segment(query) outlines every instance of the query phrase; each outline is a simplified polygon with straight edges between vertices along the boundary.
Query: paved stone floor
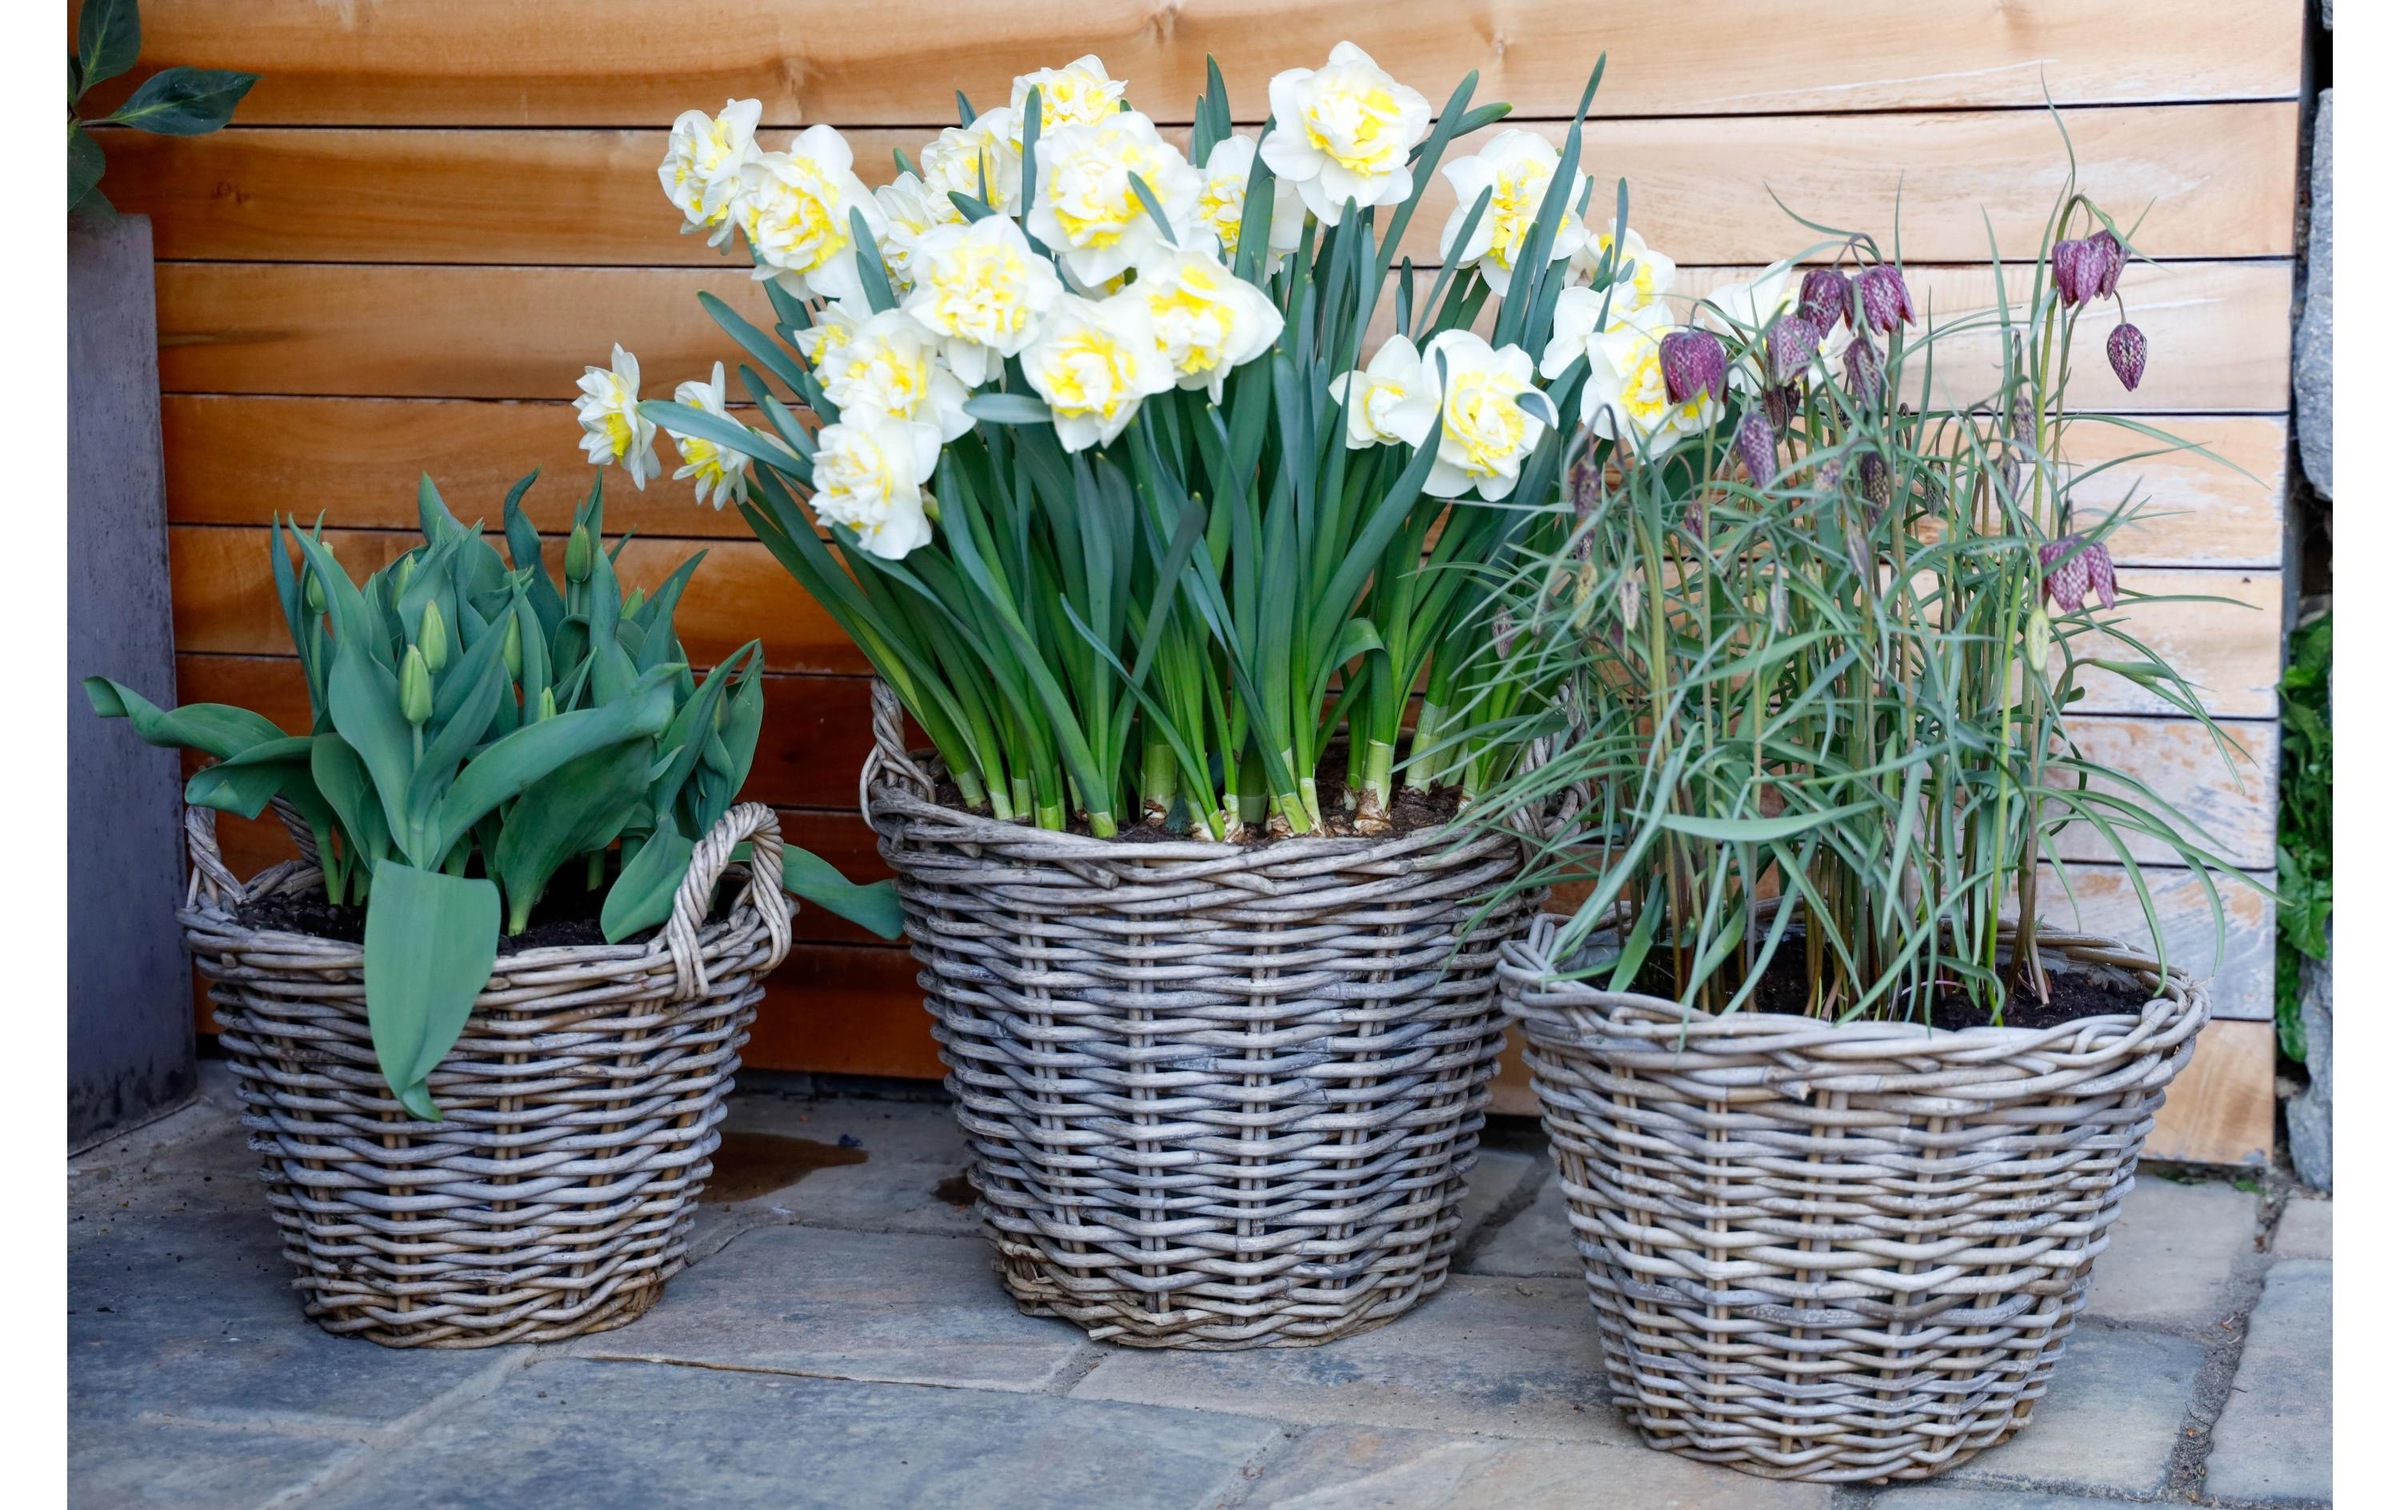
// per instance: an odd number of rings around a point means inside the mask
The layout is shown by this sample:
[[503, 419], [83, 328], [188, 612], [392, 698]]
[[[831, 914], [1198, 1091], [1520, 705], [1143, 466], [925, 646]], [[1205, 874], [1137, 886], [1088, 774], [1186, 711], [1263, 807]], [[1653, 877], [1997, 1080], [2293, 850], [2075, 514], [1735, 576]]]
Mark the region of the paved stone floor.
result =
[[318, 1332], [292, 1300], [220, 1065], [209, 1065], [195, 1106], [70, 1161], [71, 1485], [75, 1505], [649, 1507], [669, 1506], [1208, 1507], [1890, 1507], [1894, 1510], [2051, 1510], [2121, 1504], [2323, 1505], [2330, 1501], [2330, 1204], [2146, 1174], [2096, 1275], [2092, 1302], [2030, 1430], [1933, 1485], [1879, 1491], [1771, 1483], [1646, 1450], [1600, 1399], [1596, 1338], [1549, 1164], [1530, 1125], [1495, 1125], [1474, 1183], [1462, 1274], [1421, 1311], [1369, 1335], [1317, 1349], [1202, 1355], [1111, 1349], [1062, 1322], [1016, 1314], [990, 1271], [963, 1185], [961, 1141], [943, 1104], [750, 1093], [737, 1098], [728, 1131], [804, 1138], [864, 1161], [795, 1172], [757, 1154], [775, 1138], [735, 1140], [719, 1177], [739, 1199], [705, 1208], [693, 1262], [652, 1314], [623, 1329], [563, 1345], [406, 1354]]

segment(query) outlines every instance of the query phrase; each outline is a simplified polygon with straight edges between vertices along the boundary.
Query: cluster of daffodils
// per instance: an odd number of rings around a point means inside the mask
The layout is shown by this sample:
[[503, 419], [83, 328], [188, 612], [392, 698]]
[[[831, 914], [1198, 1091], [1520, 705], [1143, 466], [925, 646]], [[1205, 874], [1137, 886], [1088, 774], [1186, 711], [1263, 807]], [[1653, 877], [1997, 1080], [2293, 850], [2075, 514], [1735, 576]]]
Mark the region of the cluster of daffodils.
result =
[[[939, 511], [928, 489], [944, 444], [970, 429], [970, 396], [1001, 388], [1038, 397], [1068, 452], [1115, 442], [1147, 400], [1180, 389], [1222, 400], [1229, 375], [1271, 351], [1285, 332], [1276, 279], [1315, 221], [1325, 235], [1349, 212], [1413, 203], [1423, 169], [1410, 161], [1435, 118], [1428, 100], [1343, 42], [1320, 68], [1287, 70], [1269, 83], [1270, 123], [1260, 137], [1227, 131], [1195, 162], [1136, 109], [1096, 56], [1017, 77], [1008, 103], [940, 132], [886, 184], [868, 187], [839, 131], [813, 125], [772, 151], [758, 141], [759, 101], [731, 101], [714, 117], [692, 110], [675, 121], [658, 179], [690, 232], [723, 247], [738, 231], [760, 278], [809, 308], [809, 323], [789, 330], [820, 391], [813, 506], [877, 555], [896, 560], [931, 539]], [[1542, 356], [1462, 330], [1390, 337], [1363, 368], [1334, 382], [1352, 446], [1422, 446], [1439, 425], [1438, 454], [1424, 488], [1434, 497], [1504, 497], [1558, 414], [1540, 386], [1585, 356], [1584, 423], [1607, 413], [1620, 431], [1690, 430], [1715, 419], [1709, 404], [1667, 401], [1656, 354], [1675, 266], [1628, 231], [1620, 254], [1612, 230], [1583, 224], [1591, 184], [1542, 133], [1506, 128], [1440, 170], [1458, 201], [1440, 235], [1443, 258], [1506, 296], [1558, 172], [1573, 174], [1543, 258], [1571, 270]], [[610, 367], [588, 369], [577, 406], [591, 460], [624, 466], [638, 488], [660, 472], [634, 358], [620, 349]], [[663, 426], [702, 502], [746, 501], [751, 454], [669, 424]], [[730, 424], [721, 365], [709, 381], [681, 384], [676, 403]], [[1244, 221], [1264, 221], [1264, 256], [1241, 262]]]

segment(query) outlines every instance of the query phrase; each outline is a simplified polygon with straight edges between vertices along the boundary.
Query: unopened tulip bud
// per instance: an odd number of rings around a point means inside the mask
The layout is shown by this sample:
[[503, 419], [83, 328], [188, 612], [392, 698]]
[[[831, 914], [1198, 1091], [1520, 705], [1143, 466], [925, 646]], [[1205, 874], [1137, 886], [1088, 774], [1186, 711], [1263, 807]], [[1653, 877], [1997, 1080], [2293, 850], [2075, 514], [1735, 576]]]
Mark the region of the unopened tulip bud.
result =
[[2129, 391], [2136, 389], [2143, 375], [2146, 362], [2146, 338], [2138, 328], [2130, 323], [2121, 323], [2111, 332], [2106, 344], [2107, 355], [2111, 366], [2123, 386]]
[[417, 647], [422, 653], [429, 670], [436, 673], [442, 671], [447, 663], [448, 631], [436, 600], [430, 599], [425, 604], [419, 627]]
[[646, 598], [645, 590], [637, 586], [624, 600], [620, 611], [622, 616], [629, 618], [638, 612]]
[[1845, 375], [1851, 392], [1864, 404], [1873, 405], [1881, 396], [1884, 378], [1881, 352], [1870, 337], [1859, 337], [1847, 347], [1844, 354]]
[[306, 577], [304, 592], [304, 602], [309, 612], [316, 614], [326, 613], [327, 601], [320, 577], [312, 569]]
[[558, 712], [554, 690], [546, 685], [540, 692], [537, 707], [537, 721], [547, 720], [556, 716]]
[[2123, 244], [2110, 232], [2104, 229], [2085, 237], [2093, 267], [2095, 296], [2105, 298], [2115, 296], [2119, 276], [2125, 264], [2126, 254]]
[[1776, 468], [1775, 428], [1764, 414], [1754, 410], [1744, 415], [1737, 425], [1732, 440], [1732, 450], [1749, 476], [1753, 486], [1761, 490], [1768, 488], [1774, 479]]
[[1791, 382], [1808, 370], [1822, 334], [1805, 314], [1779, 316], [1768, 327], [1765, 339], [1768, 384], [1779, 386]]
[[505, 628], [501, 653], [503, 663], [509, 677], [513, 680], [522, 677], [523, 663], [523, 649], [521, 623], [517, 615], [511, 611]]
[[1664, 336], [1659, 343], [1660, 368], [1670, 403], [1684, 404], [1704, 392], [1722, 401], [1727, 380], [1724, 345], [1714, 333], [1686, 328]]
[[570, 533], [565, 551], [565, 573], [568, 580], [577, 583], [587, 581], [591, 575], [593, 545], [589, 530], [579, 523]]
[[1881, 264], [1860, 274], [1857, 286], [1863, 321], [1868, 329], [1877, 334], [1887, 333], [1915, 321], [1913, 300], [1900, 269], [1890, 264]]
[[399, 676], [399, 694], [403, 716], [412, 725], [422, 725], [430, 718], [432, 707], [431, 673], [422, 649], [412, 645], [403, 660]]
[[416, 558], [413, 554], [402, 557], [395, 571], [393, 583], [393, 595], [395, 599], [406, 590], [416, 568]]
[[1816, 327], [1820, 339], [1847, 316], [1850, 300], [1850, 280], [1836, 268], [1818, 268], [1810, 271], [1804, 278], [1798, 304], [1799, 312]]

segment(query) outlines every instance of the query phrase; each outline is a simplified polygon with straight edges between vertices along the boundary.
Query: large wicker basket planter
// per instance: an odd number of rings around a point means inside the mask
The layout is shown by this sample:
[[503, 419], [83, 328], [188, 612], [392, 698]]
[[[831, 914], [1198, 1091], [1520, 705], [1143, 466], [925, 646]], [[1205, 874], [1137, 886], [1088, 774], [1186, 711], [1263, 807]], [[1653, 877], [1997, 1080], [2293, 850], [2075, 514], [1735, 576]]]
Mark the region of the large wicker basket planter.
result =
[[861, 780], [864, 805], [898, 881], [905, 918], [1002, 1278], [1022, 1311], [1071, 1319], [1095, 1338], [1135, 1346], [1223, 1350], [1317, 1344], [1385, 1324], [1438, 1290], [1446, 1279], [1504, 1029], [1493, 976], [1502, 940], [1522, 927], [1530, 900], [1474, 920], [1482, 901], [1523, 862], [1515, 834], [1451, 826], [1391, 839], [1285, 840], [1259, 849], [1211, 842], [1128, 843], [1032, 829], [937, 804], [933, 779], [903, 743], [898, 702], [877, 685], [876, 749]]
[[2189, 1058], [2208, 1011], [2202, 987], [2107, 938], [2043, 932], [2045, 963], [2126, 971], [2164, 992], [2135, 1015], [2096, 1017], [2052, 1027], [1932, 1031], [1920, 1026], [1764, 1014], [1690, 1015], [1674, 1003], [1552, 979], [1555, 922], [1546, 918], [1508, 948], [1501, 968], [1509, 1012], [1520, 1024], [1598, 1322], [1610, 1396], [1650, 1446], [1767, 1477], [1839, 1482], [1931, 1477], [2006, 1439], [2026, 1424], [2062, 1350], [2168, 1084]]
[[[253, 930], [235, 919], [242, 901], [319, 885], [313, 862], [286, 862], [241, 885], [224, 868], [206, 809], [186, 815], [194, 873], [181, 924], [210, 991], [268, 1197], [307, 1314], [326, 1329], [394, 1346], [468, 1347], [557, 1339], [624, 1325], [646, 1310], [685, 1261], [686, 1241], [763, 979], [789, 949], [791, 907], [780, 886], [780, 839], [772, 810], [750, 803], [732, 809], [699, 844], [668, 923], [645, 943], [533, 949], [502, 956], [460, 1039], [428, 1081], [443, 1120], [422, 1123], [401, 1109], [378, 1069], [365, 1014], [361, 946], [299, 933]], [[758, 855], [728, 916], [704, 922], [735, 845], [748, 839]]]

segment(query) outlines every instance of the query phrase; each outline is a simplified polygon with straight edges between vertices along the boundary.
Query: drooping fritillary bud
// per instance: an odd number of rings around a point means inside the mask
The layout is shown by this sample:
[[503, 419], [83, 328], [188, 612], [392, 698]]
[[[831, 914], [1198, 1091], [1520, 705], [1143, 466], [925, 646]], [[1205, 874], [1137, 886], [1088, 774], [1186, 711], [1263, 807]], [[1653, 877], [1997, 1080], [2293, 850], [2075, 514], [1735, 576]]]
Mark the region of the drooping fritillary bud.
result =
[[2112, 557], [2104, 543], [2094, 542], [2086, 551], [2090, 584], [2103, 609], [2113, 609], [2117, 602], [2117, 586]]
[[2095, 297], [2105, 298], [2114, 296], [2126, 259], [2125, 247], [2109, 230], [2102, 229], [2085, 238], [2093, 264]]
[[2001, 488], [2010, 498], [2015, 496], [2027, 459], [2032, 456], [2034, 443], [2033, 412], [2031, 401], [2021, 394], [2012, 401], [2009, 443], [2000, 463]]
[[1872, 405], [1880, 399], [1884, 378], [1881, 352], [1870, 337], [1860, 337], [1852, 342], [1844, 353], [1845, 376], [1851, 391], [1862, 403]]
[[2099, 278], [2099, 255], [2088, 241], [2076, 239], [2055, 241], [2052, 252], [2052, 273], [2061, 300], [2070, 307], [2079, 307], [2096, 295]]
[[2132, 323], [2121, 323], [2110, 333], [2106, 345], [2110, 365], [2123, 386], [2129, 391], [2137, 389], [2146, 364], [2146, 336]]
[[1820, 339], [1847, 315], [1850, 299], [1850, 279], [1835, 268], [1817, 268], [1810, 271], [1804, 279], [1798, 302], [1799, 313], [1816, 327]]
[[398, 690], [403, 716], [410, 725], [422, 725], [430, 718], [432, 707], [431, 672], [421, 648], [412, 645], [403, 660], [398, 680]]
[[1863, 321], [1870, 331], [1883, 335], [1915, 320], [1912, 298], [1900, 269], [1890, 264], [1880, 264], [1859, 275], [1857, 286]]
[[1879, 523], [1892, 498], [1890, 469], [1881, 454], [1871, 450], [1861, 453], [1856, 466], [1860, 493], [1871, 507], [1870, 523]]
[[421, 619], [416, 647], [422, 651], [428, 670], [437, 673], [443, 670], [447, 662], [448, 642], [448, 631], [436, 599], [427, 599]]
[[1765, 414], [1753, 409], [1739, 421], [1733, 435], [1731, 448], [1755, 487], [1763, 491], [1773, 483], [1776, 470], [1776, 428]]
[[1659, 356], [1661, 372], [1670, 403], [1683, 404], [1704, 392], [1722, 401], [1726, 383], [1726, 364], [1724, 346], [1714, 333], [1693, 329], [1671, 331], [1659, 341]]
[[579, 523], [572, 530], [568, 539], [565, 555], [565, 573], [568, 581], [580, 583], [589, 579], [592, 568], [592, 541], [588, 529]]
[[1789, 384], [1781, 387], [1768, 389], [1762, 399], [1763, 410], [1774, 431], [1779, 434], [1790, 424], [1799, 411], [1802, 397], [1797, 384]]
[[1769, 325], [1765, 336], [1767, 380], [1770, 385], [1781, 386], [1796, 379], [1808, 370], [1822, 334], [1809, 318], [1802, 314], [1779, 316]]

